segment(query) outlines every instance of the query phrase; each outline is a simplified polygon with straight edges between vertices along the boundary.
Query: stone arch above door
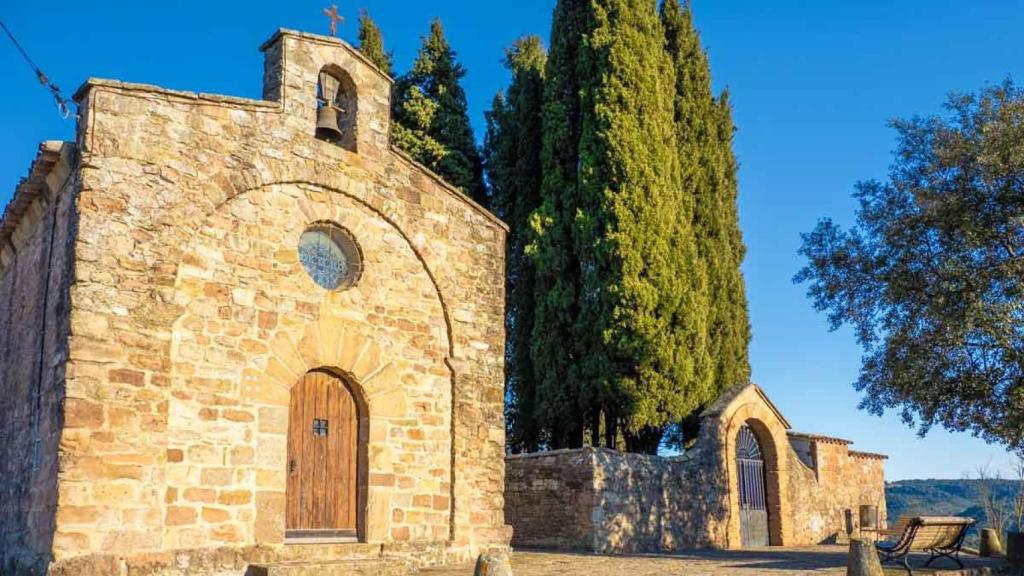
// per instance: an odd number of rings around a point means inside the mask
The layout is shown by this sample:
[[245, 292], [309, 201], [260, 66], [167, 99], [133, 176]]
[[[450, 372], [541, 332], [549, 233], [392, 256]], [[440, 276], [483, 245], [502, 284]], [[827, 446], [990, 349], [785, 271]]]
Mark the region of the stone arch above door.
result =
[[265, 399], [277, 405], [286, 398], [297, 379], [309, 371], [321, 369], [336, 373], [358, 389], [358, 396], [365, 402], [367, 411], [375, 417], [407, 415], [408, 408], [396, 374], [397, 368], [395, 363], [386, 359], [379, 343], [337, 317], [322, 315], [315, 325], [308, 325], [296, 336], [284, 331], [278, 332], [269, 343], [270, 355], [264, 369], [247, 369], [243, 376], [243, 396], [254, 400]]
[[791, 537], [791, 530], [787, 487], [789, 474], [787, 453], [790, 449], [786, 432], [790, 425], [756, 385], [749, 385], [724, 396], [707, 414], [718, 421], [718, 445], [724, 448], [720, 453], [720, 461], [727, 478], [726, 516], [727, 520], [726, 547], [730, 549], [741, 548], [739, 479], [736, 461], [737, 441], [740, 429], [747, 425], [756, 437], [763, 455], [766, 498], [767, 502], [769, 539], [771, 546], [783, 546], [789, 544]]

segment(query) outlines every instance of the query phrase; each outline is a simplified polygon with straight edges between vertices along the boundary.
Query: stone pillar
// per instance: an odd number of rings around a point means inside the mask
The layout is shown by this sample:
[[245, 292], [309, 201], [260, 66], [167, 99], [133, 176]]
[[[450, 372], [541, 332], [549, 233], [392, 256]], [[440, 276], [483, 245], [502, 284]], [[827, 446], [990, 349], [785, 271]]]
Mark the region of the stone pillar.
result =
[[507, 552], [497, 552], [495, 553], [487, 553], [479, 555], [474, 572], [474, 576], [513, 576], [511, 565]]
[[979, 556], [988, 557], [1001, 556], [1003, 553], [998, 531], [991, 528], [986, 528], [981, 530], [979, 552]]
[[869, 540], [856, 538], [851, 540], [849, 550], [847, 569], [847, 576], [885, 576], [873, 542]]

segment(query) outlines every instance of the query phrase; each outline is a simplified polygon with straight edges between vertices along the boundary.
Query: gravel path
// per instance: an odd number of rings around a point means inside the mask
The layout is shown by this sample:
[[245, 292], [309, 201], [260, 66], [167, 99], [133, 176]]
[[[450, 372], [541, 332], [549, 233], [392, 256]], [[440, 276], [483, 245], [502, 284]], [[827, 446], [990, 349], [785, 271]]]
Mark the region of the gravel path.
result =
[[[600, 556], [596, 555], [532, 551], [518, 551], [513, 556], [513, 569], [515, 576], [749, 576], [757, 575], [784, 576], [807, 574], [841, 576], [846, 574], [846, 548], [839, 546], [821, 546], [804, 549], [770, 549], [735, 551], [697, 551], [675, 555]], [[460, 565], [421, 571], [422, 576], [472, 576], [473, 565]], [[972, 558], [967, 564], [974, 567], [987, 566], [987, 562]], [[913, 566], [922, 566], [926, 557], [916, 557], [911, 562]], [[935, 574], [930, 570], [915, 570], [915, 576]], [[887, 574], [905, 574], [904, 570], [887, 570]], [[955, 575], [958, 571], [941, 571], [937, 574]], [[940, 560], [939, 566], [950, 565]]]

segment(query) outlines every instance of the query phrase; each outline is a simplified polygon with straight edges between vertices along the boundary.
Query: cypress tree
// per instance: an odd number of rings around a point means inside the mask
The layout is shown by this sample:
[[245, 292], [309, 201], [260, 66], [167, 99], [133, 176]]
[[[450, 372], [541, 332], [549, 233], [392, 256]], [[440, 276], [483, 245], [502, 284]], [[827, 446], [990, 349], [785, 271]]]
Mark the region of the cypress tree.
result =
[[540, 205], [530, 217], [530, 240], [527, 251], [534, 263], [536, 272], [536, 303], [531, 351], [538, 401], [534, 411], [543, 433], [542, 441], [550, 448], [582, 447], [584, 430], [583, 406], [581, 400], [582, 383], [576, 362], [580, 347], [572, 334], [578, 313], [579, 267], [573, 240], [573, 224], [577, 213], [579, 148], [581, 126], [579, 60], [582, 39], [589, 26], [589, 0], [559, 0], [554, 10], [549, 52], [545, 70], [544, 100], [542, 110], [543, 133], [541, 156], [542, 175]]
[[[676, 0], [666, 0], [659, 15], [655, 0], [560, 0], [555, 9], [544, 90], [541, 203], [530, 218], [532, 238], [526, 248], [536, 266], [536, 301], [531, 358], [536, 376], [537, 403], [534, 410], [544, 443], [553, 448], [581, 446], [589, 429], [591, 444], [655, 453], [669, 428], [682, 443], [684, 425], [726, 388], [747, 381], [749, 328], [740, 266], [744, 252], [736, 211], [736, 163], [732, 151], [732, 123], [727, 97], [713, 98], [708, 62], [689, 14]], [[508, 98], [493, 110], [510, 122]], [[492, 182], [511, 178], [509, 171], [495, 170]], [[495, 157], [512, 153], [495, 145]], [[500, 203], [501, 188], [496, 186], [495, 202]]]
[[378, 67], [382, 71], [389, 76], [393, 76], [392, 65], [392, 54], [384, 49], [382, 34], [379, 28], [369, 15], [367, 10], [363, 9], [360, 13], [358, 34], [359, 44], [359, 51]]
[[540, 427], [536, 415], [537, 402], [535, 377], [530, 355], [530, 342], [534, 326], [535, 298], [535, 276], [533, 262], [525, 254], [529, 216], [540, 204], [540, 161], [542, 143], [541, 112], [543, 97], [543, 71], [546, 55], [538, 36], [528, 36], [516, 41], [507, 52], [506, 65], [513, 74], [506, 96], [498, 95], [487, 115], [488, 131], [485, 143], [484, 162], [491, 192], [490, 205], [497, 215], [509, 224], [510, 230], [506, 245], [506, 388], [510, 392], [507, 412], [509, 431], [509, 447], [518, 452], [532, 452], [538, 449], [541, 438]]
[[693, 409], [690, 389], [694, 381], [706, 301], [693, 277], [699, 276], [692, 222], [693, 198], [682, 191], [674, 123], [675, 68], [664, 46], [664, 34], [654, 0], [594, 0], [594, 28], [588, 39], [583, 60], [587, 69], [587, 86], [583, 91], [580, 180], [580, 215], [576, 220], [576, 244], [582, 257], [584, 313], [577, 318], [577, 338], [587, 344], [588, 353], [579, 360], [588, 381], [599, 388], [591, 393], [614, 419], [622, 424], [627, 450], [656, 453], [666, 428]]
[[[684, 195], [694, 199], [691, 217], [698, 250], [693, 279], [704, 302], [704, 315], [699, 318], [700, 331], [694, 344], [696, 373], [688, 384], [688, 409], [693, 413], [715, 400], [724, 390], [749, 381], [748, 343], [749, 333], [745, 293], [740, 268], [744, 252], [736, 207], [736, 164], [732, 149], [733, 126], [726, 95], [717, 101], [713, 96], [709, 62], [693, 23], [691, 10], [680, 5], [679, 0], [664, 0], [661, 10], [666, 49], [674, 61], [676, 72], [675, 101], [675, 123]], [[694, 438], [697, 431], [684, 422], [694, 422], [693, 418], [685, 418], [673, 438], [674, 443], [685, 444]]]
[[395, 143], [423, 164], [481, 204], [486, 204], [486, 192], [483, 182], [483, 167], [468, 117], [466, 97], [460, 82], [467, 72], [457, 61], [455, 52], [448, 43], [440, 20], [434, 20], [431, 25], [430, 33], [422, 39], [422, 45], [411, 70], [400, 78], [395, 87], [392, 136]]
[[738, 204], [737, 163], [733, 148], [734, 126], [728, 92], [723, 92], [715, 102], [714, 117], [717, 121], [716, 140], [720, 160], [716, 165], [721, 168], [716, 172], [716, 189], [721, 209], [726, 264], [721, 271], [719, 290], [713, 295], [716, 299], [716, 314], [713, 324], [721, 330], [713, 334], [722, 344], [716, 348], [716, 362], [715, 376], [722, 390], [738, 385], [743, 385], [750, 381], [749, 345], [751, 333], [744, 277], [741, 268], [746, 252], [739, 221]]
[[[680, 181], [684, 195], [691, 200], [691, 212], [687, 217], [691, 220], [697, 247], [692, 281], [705, 304], [695, 345], [695, 370], [693, 380], [687, 383], [690, 401], [690, 416], [717, 398], [716, 363], [716, 340], [712, 337], [715, 302], [713, 283], [722, 258], [720, 242], [718, 202], [714, 190], [714, 177], [716, 157], [716, 120], [713, 116], [714, 99], [712, 95], [710, 69], [689, 9], [684, 9], [677, 0], [664, 0], [661, 7], [661, 18], [665, 33], [665, 47], [673, 61], [676, 73], [674, 116], [680, 166]], [[671, 443], [685, 444], [694, 432], [692, 424], [697, 420], [684, 416], [671, 437]]]
[[510, 226], [509, 237], [506, 241], [507, 246], [511, 244], [511, 236], [516, 233], [510, 223], [514, 200], [512, 189], [511, 174], [515, 161], [515, 128], [512, 122], [504, 92], [500, 91], [494, 96], [490, 109], [485, 112], [486, 129], [482, 157], [485, 176], [489, 191], [488, 204], [492, 212]]

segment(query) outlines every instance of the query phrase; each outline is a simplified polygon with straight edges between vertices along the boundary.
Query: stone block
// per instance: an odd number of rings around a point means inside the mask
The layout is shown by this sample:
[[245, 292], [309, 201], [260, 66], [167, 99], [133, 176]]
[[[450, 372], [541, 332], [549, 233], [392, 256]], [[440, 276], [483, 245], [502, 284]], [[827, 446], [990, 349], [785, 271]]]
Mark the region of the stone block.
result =
[[95, 522], [99, 519], [100, 513], [100, 508], [96, 506], [62, 506], [58, 509], [56, 522], [60, 525], [91, 524]]
[[193, 502], [212, 503], [216, 501], [217, 494], [215, 489], [207, 488], [190, 487], [183, 490], [183, 496], [186, 501]]
[[288, 410], [286, 406], [279, 407], [269, 406], [260, 406], [258, 413], [258, 431], [263, 433], [286, 434], [288, 429]]
[[102, 404], [78, 398], [67, 398], [65, 401], [65, 426], [68, 428], [101, 428], [104, 422], [104, 413]]
[[252, 493], [247, 490], [224, 490], [219, 493], [217, 500], [221, 505], [231, 506], [245, 504], [249, 503], [252, 498]]
[[286, 495], [282, 492], [261, 491], [256, 493], [255, 503], [256, 511], [254, 536], [257, 543], [262, 544], [277, 544], [283, 542], [284, 535]]
[[177, 506], [168, 506], [165, 521], [168, 526], [173, 526], [190, 525], [195, 523], [197, 518], [196, 508]]
[[511, 564], [508, 554], [504, 552], [490, 552], [479, 555], [474, 570], [474, 576], [513, 576]]
[[97, 484], [92, 486], [92, 500], [98, 504], [117, 504], [134, 502], [135, 488], [132, 484], [116, 483], [111, 484]]
[[201, 517], [203, 521], [210, 523], [220, 523], [228, 521], [231, 517], [231, 515], [227, 510], [220, 508], [208, 507], [204, 506], [201, 511]]
[[248, 446], [237, 446], [231, 449], [231, 454], [230, 461], [233, 466], [249, 465], [254, 463], [255, 459], [255, 453], [254, 449]]
[[225, 486], [232, 484], [233, 473], [233, 469], [229, 468], [202, 468], [200, 479], [201, 483], [207, 486]]
[[145, 385], [145, 373], [137, 370], [127, 369], [113, 369], [108, 374], [108, 378], [111, 383], [122, 383], [140, 387]]

